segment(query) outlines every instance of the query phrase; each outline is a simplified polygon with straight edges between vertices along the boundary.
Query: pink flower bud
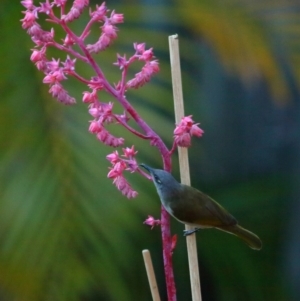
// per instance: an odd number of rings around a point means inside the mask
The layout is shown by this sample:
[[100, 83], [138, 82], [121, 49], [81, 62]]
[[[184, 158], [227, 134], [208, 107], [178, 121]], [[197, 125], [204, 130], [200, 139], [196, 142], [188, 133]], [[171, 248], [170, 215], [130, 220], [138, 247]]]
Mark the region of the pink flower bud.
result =
[[114, 152], [106, 156], [107, 161], [108, 160], [113, 164], [117, 163], [120, 159], [118, 153], [118, 151], [112, 151]]
[[119, 14], [115, 13], [114, 9], [111, 14], [110, 19], [109, 19], [111, 24], [123, 23], [124, 22], [124, 18], [123, 14]]
[[135, 49], [137, 54], [142, 54], [145, 50], [145, 43], [139, 43], [141, 44], [136, 43], [132, 44], [134, 45], [134, 49]]
[[144, 221], [144, 224], [151, 226], [151, 231], [155, 225], [156, 226], [161, 225], [161, 221], [159, 219], [155, 220], [154, 217], [153, 217], [149, 215], [148, 214], [148, 218]]
[[184, 147], [189, 147], [191, 144], [191, 138], [190, 134], [186, 133], [183, 133], [185, 134], [179, 136], [175, 136], [174, 141], [175, 139], [175, 143], [179, 146]]
[[35, 23], [35, 21], [37, 17], [36, 11], [35, 13], [30, 11], [26, 11], [25, 14], [25, 16], [22, 20], [21, 18], [22, 24], [22, 28], [25, 29], [32, 27]]
[[89, 132], [96, 134], [97, 133], [101, 131], [102, 129], [102, 128], [97, 121], [93, 120], [94, 121], [91, 121], [89, 128]]
[[117, 36], [117, 28], [114, 26], [110, 24], [104, 24], [102, 27], [102, 29], [103, 33], [107, 35], [110, 39], [115, 39]]
[[92, 12], [90, 9], [90, 16], [91, 16], [93, 20], [98, 21], [103, 21], [107, 12], [107, 8], [105, 4], [105, 2], [104, 1], [101, 5], [101, 6], [96, 5], [96, 10]]
[[85, 103], [93, 103], [97, 98], [96, 92], [95, 94], [93, 90], [93, 92], [84, 91], [83, 94], [82, 102], [83, 101]]
[[33, 0], [24, 0], [22, 1], [21, 2], [21, 3], [25, 8], [29, 10], [33, 10], [35, 7], [33, 4]]
[[191, 135], [194, 136], [201, 137], [204, 133], [204, 131], [200, 128], [199, 128], [197, 124], [193, 124], [195, 125], [192, 125], [190, 132]]
[[150, 61], [153, 57], [153, 53], [152, 49], [154, 48], [151, 48], [143, 52], [139, 59], [139, 60]]
[[131, 148], [127, 147], [124, 149], [123, 147], [122, 151], [123, 149], [123, 153], [124, 155], [122, 156], [129, 158], [133, 157], [139, 152], [134, 150], [134, 144]]

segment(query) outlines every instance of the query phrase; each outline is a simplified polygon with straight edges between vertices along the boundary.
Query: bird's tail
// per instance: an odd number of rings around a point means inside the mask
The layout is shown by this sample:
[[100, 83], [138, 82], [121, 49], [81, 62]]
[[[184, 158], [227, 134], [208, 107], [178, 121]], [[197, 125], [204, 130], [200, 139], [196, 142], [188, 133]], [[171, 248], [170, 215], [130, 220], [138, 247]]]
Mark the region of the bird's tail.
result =
[[259, 237], [253, 233], [249, 231], [238, 225], [233, 225], [231, 226], [226, 226], [218, 227], [218, 229], [235, 235], [242, 239], [249, 247], [256, 250], [260, 250], [262, 247], [262, 243]]

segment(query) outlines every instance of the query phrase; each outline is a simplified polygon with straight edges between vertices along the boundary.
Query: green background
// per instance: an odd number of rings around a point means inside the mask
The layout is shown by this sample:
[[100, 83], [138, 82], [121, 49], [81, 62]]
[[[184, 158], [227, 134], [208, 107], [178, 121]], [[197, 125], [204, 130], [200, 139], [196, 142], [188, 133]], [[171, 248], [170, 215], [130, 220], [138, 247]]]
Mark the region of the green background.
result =
[[[108, 8], [124, 13], [125, 23], [119, 25], [118, 40], [109, 48], [95, 57], [111, 82], [118, 82], [120, 75], [119, 69], [111, 64], [116, 61], [116, 53], [133, 55], [133, 42], [146, 42], [147, 47], [154, 47], [154, 52], [160, 63], [161, 71], [144, 88], [128, 91], [127, 97], [147, 123], [171, 146], [174, 120], [168, 46], [168, 36], [178, 32], [180, 41], [181, 62], [186, 115], [192, 114], [195, 121], [200, 122], [205, 134], [200, 140], [194, 139], [190, 154], [192, 185], [209, 194], [229, 210], [243, 226], [258, 234], [264, 243], [261, 252], [254, 252], [236, 238], [215, 230], [205, 230], [197, 234], [203, 300], [257, 300], [297, 300], [300, 276], [299, 199], [300, 195], [299, 174], [300, 170], [299, 97], [300, 4], [296, 1], [190, 0], [185, 2], [179, 1], [107, 1]], [[81, 99], [85, 86], [69, 78], [65, 86], [78, 103], [70, 108], [58, 103], [48, 94], [48, 86], [42, 83], [43, 76], [29, 60], [33, 44], [20, 23], [22, 7], [18, 1], [5, 1], [0, 2], [0, 92], [0, 300], [85, 300], [151, 300], [141, 251], [148, 248], [151, 252], [162, 300], [166, 300], [161, 247], [161, 236], [159, 228], [151, 230], [142, 223], [149, 214], [160, 218], [160, 203], [152, 183], [137, 174], [128, 175], [129, 182], [140, 193], [136, 199], [126, 200], [107, 178], [109, 162], [104, 157], [113, 150], [99, 143], [87, 130], [91, 117]], [[178, 244], [173, 256], [178, 300], [191, 300], [185, 240], [182, 235], [183, 226], [172, 219], [172, 233], [178, 235]], [[111, 126], [112, 132], [126, 139], [126, 146], [136, 145], [138, 161], [160, 168], [162, 163], [158, 151], [147, 142], [128, 134], [121, 126]], [[78, 34], [88, 19], [87, 10], [82, 18], [71, 25]], [[79, 63], [76, 71], [88, 78], [94, 75], [91, 69]], [[177, 156], [173, 155], [173, 174], [179, 179]], [[90, 41], [97, 39], [100, 30], [95, 25]], [[110, 96], [100, 92], [101, 101], [113, 101]], [[130, 76], [139, 71], [141, 64], [132, 66]], [[50, 56], [58, 57], [58, 51], [51, 51]], [[114, 112], [123, 112], [116, 103]]]

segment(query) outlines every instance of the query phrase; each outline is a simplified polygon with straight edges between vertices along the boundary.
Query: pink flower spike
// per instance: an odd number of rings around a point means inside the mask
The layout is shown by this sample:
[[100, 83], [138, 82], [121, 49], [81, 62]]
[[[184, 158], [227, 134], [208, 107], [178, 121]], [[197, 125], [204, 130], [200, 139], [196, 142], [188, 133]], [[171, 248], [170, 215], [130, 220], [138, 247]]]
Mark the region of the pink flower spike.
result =
[[52, 84], [59, 82], [66, 79], [66, 77], [65, 77], [63, 72], [60, 68], [59, 70], [52, 72], [45, 76], [43, 80], [43, 83], [47, 83]]
[[52, 61], [47, 62], [47, 67], [49, 70], [49, 71], [53, 72], [59, 70], [60, 60], [61, 59], [54, 60], [56, 59], [52, 58]]
[[62, 16], [62, 18], [66, 23], [69, 22], [70, 22], [76, 19], [80, 16], [83, 11], [84, 7], [88, 5], [89, 4], [89, 0], [74, 0], [73, 5], [71, 8], [71, 9], [67, 15]]
[[138, 195], [138, 193], [132, 189], [132, 188], [125, 178], [121, 175], [116, 177], [113, 182], [116, 186], [122, 193], [124, 195], [129, 199], [134, 198]]
[[192, 118], [192, 115], [188, 115], [190, 116], [186, 116], [182, 118], [179, 125], [187, 127], [188, 129], [192, 127], [191, 126], [195, 123], [194, 122]]
[[175, 139], [175, 143], [179, 146], [184, 147], [189, 147], [191, 144], [191, 138], [190, 134], [186, 133], [183, 133], [185, 134], [179, 136], [175, 136], [174, 141]]
[[148, 216], [148, 217], [143, 223], [149, 226], [151, 226], [151, 230], [152, 230], [154, 226], [158, 226], [161, 225], [161, 221], [159, 219], [155, 220], [154, 217], [153, 217], [149, 215]]
[[60, 102], [65, 104], [66, 105], [71, 105], [76, 103], [76, 99], [68, 95], [67, 91], [63, 89], [63, 88], [59, 83], [55, 83], [57, 84], [52, 85], [50, 89], [49, 88], [49, 93], [51, 93], [53, 97], [54, 97]]
[[109, 168], [111, 169], [108, 174], [107, 177], [110, 178], [115, 178], [121, 176], [123, 171], [124, 171], [126, 167], [126, 163], [122, 161], [118, 161], [113, 167], [114, 168]]
[[118, 151], [112, 151], [114, 152], [106, 156], [106, 159], [112, 163], [112, 164], [116, 164], [119, 160], [120, 162], [119, 154], [118, 156]]
[[98, 137], [96, 138], [105, 144], [109, 146], [116, 147], [120, 146], [124, 144], [124, 138], [118, 138], [110, 134], [106, 129], [102, 128], [102, 131], [98, 132], [96, 136]]
[[133, 159], [128, 160], [127, 163], [128, 168], [126, 170], [130, 171], [131, 173], [136, 172], [139, 168], [139, 166], [136, 160], [136, 159], [133, 158]]

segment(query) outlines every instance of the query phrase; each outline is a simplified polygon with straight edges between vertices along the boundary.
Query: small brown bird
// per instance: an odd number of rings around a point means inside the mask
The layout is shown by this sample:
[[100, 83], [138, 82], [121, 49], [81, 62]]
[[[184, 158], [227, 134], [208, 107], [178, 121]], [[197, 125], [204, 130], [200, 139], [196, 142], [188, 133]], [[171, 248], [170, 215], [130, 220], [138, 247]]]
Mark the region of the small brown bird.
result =
[[219, 204], [211, 198], [195, 188], [179, 183], [169, 172], [159, 169], [154, 169], [144, 164], [139, 164], [150, 173], [156, 188], [162, 204], [168, 212], [171, 215], [180, 222], [195, 227], [195, 229], [187, 231], [184, 231], [184, 235], [189, 235], [197, 231], [202, 228], [215, 228], [237, 236], [245, 242], [251, 249], [260, 250], [262, 247], [262, 242], [258, 236], [240, 226], [235, 218]]

